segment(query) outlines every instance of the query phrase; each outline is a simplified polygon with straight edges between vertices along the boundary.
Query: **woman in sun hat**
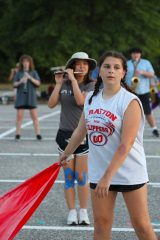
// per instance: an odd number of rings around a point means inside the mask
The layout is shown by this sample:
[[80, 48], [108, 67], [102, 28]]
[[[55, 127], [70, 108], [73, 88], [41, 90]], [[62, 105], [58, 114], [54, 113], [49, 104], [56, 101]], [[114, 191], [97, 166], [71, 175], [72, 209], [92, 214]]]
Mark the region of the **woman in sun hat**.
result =
[[[94, 82], [90, 78], [90, 73], [96, 66], [96, 60], [89, 58], [88, 54], [84, 52], [75, 52], [67, 62], [66, 66], [64, 71], [58, 71], [55, 75], [55, 80], [56, 82], [55, 87], [50, 97], [47, 105], [51, 108], [55, 107], [60, 101], [61, 105], [61, 109], [59, 129], [56, 137], [56, 141], [58, 145], [58, 149], [60, 156], [66, 147], [73, 132], [76, 128], [83, 110], [84, 101], [86, 96], [88, 92], [94, 90]], [[72, 159], [68, 165], [63, 167], [64, 171], [65, 183], [65, 196], [69, 212], [67, 220], [67, 225], [88, 225], [90, 224], [87, 212], [88, 198], [88, 170], [87, 166], [88, 148], [88, 142], [86, 137], [77, 148], [70, 158]], [[78, 215], [75, 206], [75, 181], [77, 181], [78, 194], [80, 209]]]

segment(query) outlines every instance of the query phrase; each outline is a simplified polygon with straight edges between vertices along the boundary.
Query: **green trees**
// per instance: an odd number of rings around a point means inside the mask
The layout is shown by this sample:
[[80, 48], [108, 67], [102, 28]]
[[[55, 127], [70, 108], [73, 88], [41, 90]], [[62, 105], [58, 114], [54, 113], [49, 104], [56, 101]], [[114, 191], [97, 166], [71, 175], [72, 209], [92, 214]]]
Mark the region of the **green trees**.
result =
[[25, 53], [33, 56], [37, 68], [41, 70], [41, 73], [45, 72], [43, 76], [45, 78], [46, 70], [53, 66], [64, 65], [71, 54], [77, 51], [87, 51], [91, 57], [98, 58], [101, 53], [106, 50], [113, 49], [123, 52], [128, 58], [128, 50], [130, 47], [137, 46], [142, 48], [145, 56], [151, 61], [158, 73], [160, 61], [159, 62], [160, 50], [160, 20], [159, 16], [160, 10], [160, 3], [154, 0], [152, 2], [144, 0], [99, 0], [101, 1], [93, 0], [35, 0], [0, 0], [0, 62], [1, 80], [6, 80], [10, 68], [14, 66], [20, 56]]

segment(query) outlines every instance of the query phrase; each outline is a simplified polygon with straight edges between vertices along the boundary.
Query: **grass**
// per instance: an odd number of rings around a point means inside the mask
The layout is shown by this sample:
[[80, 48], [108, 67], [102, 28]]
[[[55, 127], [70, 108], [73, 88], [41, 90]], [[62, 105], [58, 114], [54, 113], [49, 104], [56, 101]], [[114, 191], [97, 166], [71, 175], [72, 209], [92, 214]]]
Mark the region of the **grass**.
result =
[[0, 91], [7, 90], [12, 90], [13, 88], [12, 84], [10, 83], [1, 83], [0, 86]]

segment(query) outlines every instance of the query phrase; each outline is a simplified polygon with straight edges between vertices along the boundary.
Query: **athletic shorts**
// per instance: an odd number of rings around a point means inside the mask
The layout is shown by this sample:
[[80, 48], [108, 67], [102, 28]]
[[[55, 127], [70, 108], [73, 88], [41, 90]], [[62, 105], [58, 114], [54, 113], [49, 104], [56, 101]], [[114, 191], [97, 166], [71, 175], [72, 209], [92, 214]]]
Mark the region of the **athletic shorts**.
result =
[[151, 114], [151, 110], [150, 97], [150, 93], [145, 93], [147, 94], [138, 95], [137, 93], [137, 95], [141, 102], [143, 107], [144, 113], [146, 115], [150, 115]]
[[[73, 132], [71, 131], [64, 131], [60, 129], [59, 129], [57, 133], [56, 140], [57, 145], [58, 143], [58, 150], [61, 155], [64, 151], [69, 142], [69, 138], [70, 139]], [[88, 154], [89, 149], [88, 144], [88, 140], [87, 135], [86, 137], [83, 141], [75, 151], [73, 154], [79, 156]], [[72, 157], [73, 159], [73, 156]]]
[[30, 109], [28, 110], [33, 109], [37, 108], [38, 107], [34, 106], [23, 105], [23, 106], [14, 107], [17, 109]]
[[[144, 186], [146, 183], [141, 183], [143, 184], [128, 185], [110, 185], [109, 190], [110, 191], [123, 192], [127, 192], [131, 191], [136, 190]], [[94, 190], [96, 188], [97, 184], [95, 183], [90, 183], [90, 188]]]

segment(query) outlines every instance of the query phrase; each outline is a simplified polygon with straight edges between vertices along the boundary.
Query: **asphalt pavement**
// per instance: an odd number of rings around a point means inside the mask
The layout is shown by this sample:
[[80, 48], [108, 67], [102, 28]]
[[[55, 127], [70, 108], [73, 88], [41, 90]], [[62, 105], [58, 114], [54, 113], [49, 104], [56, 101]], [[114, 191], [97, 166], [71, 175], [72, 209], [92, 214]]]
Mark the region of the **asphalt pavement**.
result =
[[[60, 105], [53, 109], [48, 108], [47, 104], [39, 104], [38, 110], [42, 136], [44, 140], [40, 141], [36, 140], [33, 126], [28, 112], [26, 109], [22, 127], [22, 137], [20, 141], [14, 141], [15, 131], [15, 125], [16, 111], [12, 103], [4, 105], [1, 103], [0, 108], [0, 195], [17, 186], [25, 180], [58, 161], [58, 155], [55, 138], [59, 123]], [[93, 222], [91, 205], [91, 201], [89, 197], [89, 205], [88, 209], [91, 225], [87, 227], [75, 226], [77, 227], [68, 227], [66, 224], [66, 220], [68, 212], [64, 198], [63, 187], [64, 181], [62, 169], [54, 185], [44, 200], [29, 220], [14, 239], [19, 240], [89, 240], [93, 239]], [[160, 138], [152, 137], [151, 130], [146, 122], [144, 136], [144, 146], [147, 159], [147, 164], [150, 181], [148, 185], [148, 196], [149, 208], [152, 224], [156, 233], [160, 235], [160, 151]], [[115, 214], [115, 218], [112, 231], [112, 240], [132, 240], [137, 239], [131, 224], [128, 213], [121, 195], [119, 193], [116, 203]], [[160, 108], [158, 108], [153, 111], [159, 128], [160, 130]], [[78, 203], [76, 199], [76, 204], [78, 209]], [[8, 239], [0, 239], [4, 240]]]

